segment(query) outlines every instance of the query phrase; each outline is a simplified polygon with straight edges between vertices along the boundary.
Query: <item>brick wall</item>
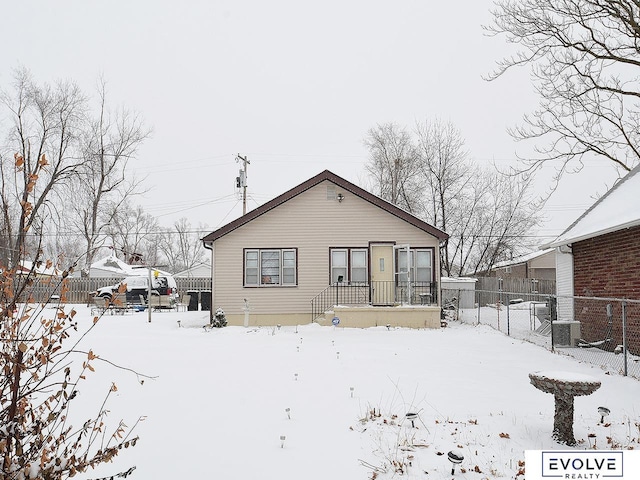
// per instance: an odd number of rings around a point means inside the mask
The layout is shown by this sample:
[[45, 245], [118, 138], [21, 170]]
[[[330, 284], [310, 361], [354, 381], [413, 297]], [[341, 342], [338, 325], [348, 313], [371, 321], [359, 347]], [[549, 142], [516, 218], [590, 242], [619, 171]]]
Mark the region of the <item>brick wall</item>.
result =
[[573, 244], [572, 248], [574, 259], [574, 292], [576, 296], [591, 296], [636, 299], [640, 299], [640, 227], [634, 227]]
[[[634, 227], [574, 243], [572, 247], [574, 262], [574, 292], [575, 296], [604, 297], [640, 300], [640, 227]], [[602, 340], [608, 328], [608, 321], [606, 313], [606, 302], [595, 303], [577, 299], [575, 313], [576, 319], [582, 322], [581, 328], [582, 336], [585, 340], [592, 341]], [[633, 352], [640, 352], [640, 314], [636, 305], [630, 304], [627, 309], [629, 350]], [[614, 309], [613, 336], [612, 348], [622, 343], [620, 302], [608, 302], [613, 304]]]

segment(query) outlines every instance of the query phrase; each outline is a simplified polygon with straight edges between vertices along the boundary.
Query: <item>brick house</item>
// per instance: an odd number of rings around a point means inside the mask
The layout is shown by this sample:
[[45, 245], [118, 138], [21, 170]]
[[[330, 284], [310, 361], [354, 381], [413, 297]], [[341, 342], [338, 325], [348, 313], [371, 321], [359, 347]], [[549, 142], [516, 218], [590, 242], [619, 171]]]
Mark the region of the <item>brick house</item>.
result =
[[[607, 331], [609, 313], [616, 319], [621, 319], [621, 302], [578, 298], [574, 300], [568, 296], [617, 299], [640, 300], [640, 173], [640, 165], [629, 173], [596, 202], [555, 240], [540, 248], [556, 248], [556, 272], [559, 320], [580, 321], [581, 337], [589, 342], [600, 340]], [[640, 307], [630, 302], [627, 307], [629, 351], [640, 354]], [[612, 346], [622, 344], [621, 322], [615, 321], [610, 335], [613, 339]], [[612, 304], [613, 312], [605, 312], [606, 303]]]

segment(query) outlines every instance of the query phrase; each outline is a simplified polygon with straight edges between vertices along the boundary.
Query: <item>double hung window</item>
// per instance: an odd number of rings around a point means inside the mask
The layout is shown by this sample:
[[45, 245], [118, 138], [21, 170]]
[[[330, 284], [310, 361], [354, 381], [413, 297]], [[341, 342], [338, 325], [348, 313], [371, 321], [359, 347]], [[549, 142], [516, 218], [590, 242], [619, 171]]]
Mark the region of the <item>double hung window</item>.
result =
[[411, 263], [409, 267], [407, 260], [407, 251], [403, 249], [397, 249], [396, 273], [396, 277], [399, 284], [409, 281], [413, 283], [422, 284], [433, 282], [433, 262], [432, 257], [433, 253], [433, 249], [409, 249]]
[[330, 284], [344, 283], [357, 284], [367, 284], [368, 280], [368, 256], [366, 248], [332, 248], [330, 251]]

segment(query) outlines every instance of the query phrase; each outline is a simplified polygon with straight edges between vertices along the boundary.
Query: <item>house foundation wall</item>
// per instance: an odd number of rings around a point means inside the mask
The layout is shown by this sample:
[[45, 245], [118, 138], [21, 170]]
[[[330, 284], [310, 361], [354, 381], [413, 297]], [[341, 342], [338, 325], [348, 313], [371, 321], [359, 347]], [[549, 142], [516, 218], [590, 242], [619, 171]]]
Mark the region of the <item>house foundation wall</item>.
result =
[[[338, 317], [340, 327], [355, 328], [365, 328], [390, 325], [394, 327], [417, 328], [441, 328], [440, 307], [435, 306], [403, 307], [335, 307], [334, 311], [328, 312], [324, 318], [320, 317], [316, 322], [321, 325], [331, 326], [334, 317]], [[293, 326], [311, 323], [310, 313], [296, 314], [249, 314], [248, 318], [248, 327], [284, 325]], [[245, 315], [227, 314], [228, 325], [235, 326], [245, 326]]]
[[[248, 319], [248, 327], [285, 325], [290, 326], [301, 325], [311, 323], [311, 316], [309, 313], [299, 314], [292, 313], [286, 314], [254, 314], [250, 313]], [[226, 314], [227, 322], [229, 326], [245, 326], [245, 318], [244, 314]]]
[[[420, 328], [440, 328], [441, 324], [440, 319], [441, 308], [437, 306], [432, 306], [410, 307], [406, 306], [390, 307], [342, 307], [338, 306], [334, 307], [333, 316], [340, 320], [339, 326], [346, 327], [364, 328], [389, 325], [393, 327]], [[330, 325], [333, 317], [325, 319], [325, 323]]]

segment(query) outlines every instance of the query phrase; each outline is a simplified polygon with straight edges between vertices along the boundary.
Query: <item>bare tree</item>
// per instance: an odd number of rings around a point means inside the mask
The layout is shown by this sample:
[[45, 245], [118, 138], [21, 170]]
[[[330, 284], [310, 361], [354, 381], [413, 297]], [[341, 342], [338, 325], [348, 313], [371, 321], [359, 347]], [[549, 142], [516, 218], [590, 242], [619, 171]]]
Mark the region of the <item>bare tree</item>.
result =
[[[445, 123], [438, 120], [432, 122], [427, 121], [416, 125], [416, 132], [420, 172], [426, 186], [425, 213], [426, 220], [443, 231], [448, 232], [454, 212], [461, 210], [468, 199], [465, 191], [469, 183], [473, 181], [470, 164], [466, 162], [467, 153], [464, 147], [464, 141], [460, 132], [450, 123]], [[448, 275], [452, 274], [452, 263], [447, 238], [441, 250], [442, 256], [442, 267]]]
[[421, 199], [420, 194], [418, 156], [411, 135], [408, 131], [394, 123], [380, 124], [369, 130], [364, 140], [365, 145], [369, 151], [370, 161], [365, 167], [373, 183], [373, 189], [378, 196], [410, 212], [415, 212]]
[[540, 97], [539, 109], [524, 118], [524, 123], [510, 132], [517, 139], [530, 139], [547, 142], [536, 146], [537, 158], [525, 160], [525, 169], [534, 171], [553, 159], [556, 170], [556, 182], [566, 171], [576, 171], [582, 168], [583, 162], [595, 157], [605, 158], [624, 173], [640, 162], [640, 85], [637, 80], [640, 70], [640, 51], [637, 46], [640, 39], [640, 4], [634, 0], [522, 0], [518, 1], [498, 1], [493, 12], [493, 23], [485, 28], [491, 34], [504, 36], [508, 42], [519, 45], [520, 49], [517, 53], [499, 62], [497, 68], [488, 78], [496, 79], [513, 67], [530, 66], [535, 86]]
[[483, 183], [482, 196], [476, 206], [473, 213], [477, 220], [476, 227], [472, 233], [473, 243], [467, 247], [469, 251], [465, 273], [475, 274], [481, 271], [490, 271], [497, 262], [509, 259], [531, 249], [528, 235], [539, 223], [540, 216], [539, 212], [540, 204], [531, 194], [531, 177], [520, 175], [514, 176], [502, 174], [498, 172], [486, 172], [475, 180], [479, 183]]
[[82, 153], [84, 161], [78, 170], [78, 181], [69, 186], [70, 211], [75, 213], [73, 222], [78, 231], [82, 233], [85, 244], [84, 266], [82, 270], [82, 275], [87, 275], [97, 248], [103, 245], [106, 238], [103, 234], [122, 205], [133, 195], [141, 192], [140, 184], [127, 170], [128, 161], [135, 156], [137, 150], [149, 133], [143, 126], [138, 116], [124, 109], [112, 113], [106, 106], [106, 83], [101, 79], [99, 86], [99, 108], [97, 118], [91, 121], [82, 139]]
[[116, 251], [124, 261], [130, 264], [143, 263], [149, 265], [155, 265], [159, 264], [157, 242], [160, 231], [157, 220], [149, 214], [145, 213], [141, 206], [134, 207], [126, 200], [123, 204], [111, 204], [107, 213], [112, 221], [107, 225], [106, 232], [110, 238]]
[[0, 156], [2, 170], [0, 192], [3, 219], [2, 226], [8, 248], [2, 255], [5, 263], [11, 267], [23, 253], [21, 249], [28, 247], [26, 239], [32, 230], [37, 229], [41, 232], [48, 217], [47, 205], [57, 187], [72, 179], [83, 160], [78, 155], [78, 133], [86, 112], [86, 98], [73, 82], [60, 82], [53, 87], [48, 85], [38, 86], [32, 79], [28, 71], [23, 69], [16, 72], [13, 93], [1, 93], [0, 100], [13, 121], [7, 142], [14, 155], [6, 152]]
[[474, 253], [487, 225], [487, 219], [483, 213], [487, 206], [487, 201], [493, 190], [489, 182], [483, 181], [485, 177], [479, 168], [475, 168], [471, 174], [475, 176], [475, 181], [467, 183], [465, 190], [462, 196], [463, 200], [456, 202], [455, 208], [449, 209], [450, 217], [448, 221], [449, 228], [448, 255], [448, 263], [443, 265], [446, 274], [450, 276], [454, 274], [469, 273], [469, 266], [474, 262]]
[[204, 233], [208, 230], [206, 226], [201, 226], [195, 231], [186, 218], [181, 218], [173, 224], [172, 229], [164, 229], [158, 243], [170, 271], [175, 272], [179, 272], [193, 267], [198, 264], [203, 262], [205, 258], [205, 251], [202, 245], [201, 239]]
[[[40, 262], [51, 268], [53, 261], [43, 259], [39, 247], [32, 255], [34, 267], [26, 273], [15, 268], [3, 268], [0, 284], [0, 355], [3, 367], [0, 376], [0, 475], [3, 480], [20, 480], [30, 478], [49, 480], [62, 480], [112, 460], [123, 449], [135, 445], [138, 439], [131, 436], [132, 430], [121, 421], [114, 424], [108, 419], [107, 399], [118, 390], [114, 383], [110, 386], [103, 401], [92, 418], [76, 415], [74, 407], [83, 401], [79, 393], [84, 387], [88, 388], [87, 379], [97, 363], [103, 361], [97, 354], [83, 346], [82, 339], [101, 319], [97, 316], [80, 327], [76, 311], [65, 306], [66, 279], [74, 268], [65, 269], [60, 280], [45, 283], [36, 291], [38, 280], [35, 268]], [[34, 223], [31, 209], [23, 206], [17, 224], [26, 226]], [[25, 253], [26, 235], [17, 235], [14, 245], [17, 252]], [[18, 177], [24, 170], [24, 156], [17, 154], [14, 167]], [[42, 191], [37, 188], [39, 178], [31, 177], [31, 184], [26, 188], [29, 194]], [[16, 265], [24, 260], [23, 255], [17, 255]], [[116, 475], [126, 477], [133, 468]], [[34, 242], [41, 247], [41, 237]], [[84, 335], [77, 332], [79, 327], [85, 331]], [[55, 297], [57, 302], [49, 308]]]
[[[494, 170], [483, 169], [473, 164], [467, 157], [462, 135], [452, 124], [439, 121], [419, 123], [415, 130], [416, 141], [405, 131], [396, 126], [387, 129], [388, 136], [394, 141], [374, 143], [380, 147], [374, 149], [367, 170], [374, 178], [374, 183], [381, 186], [376, 189], [387, 194], [384, 198], [391, 202], [391, 191], [406, 193], [395, 197], [402, 208], [409, 204], [413, 213], [449, 234], [449, 239], [441, 248], [441, 269], [448, 275], [475, 273], [483, 269], [490, 269], [495, 263], [523, 250], [526, 246], [526, 234], [539, 223], [539, 206], [532, 197], [530, 177], [522, 175], [505, 176]], [[389, 151], [386, 145], [398, 143], [397, 132], [404, 132], [401, 136], [403, 145], [407, 145], [404, 151], [412, 151], [411, 161], [392, 163], [397, 170], [393, 175], [387, 173], [389, 164], [379, 160], [394, 156], [379, 154]], [[396, 181], [401, 178], [395, 189], [384, 183]]]

